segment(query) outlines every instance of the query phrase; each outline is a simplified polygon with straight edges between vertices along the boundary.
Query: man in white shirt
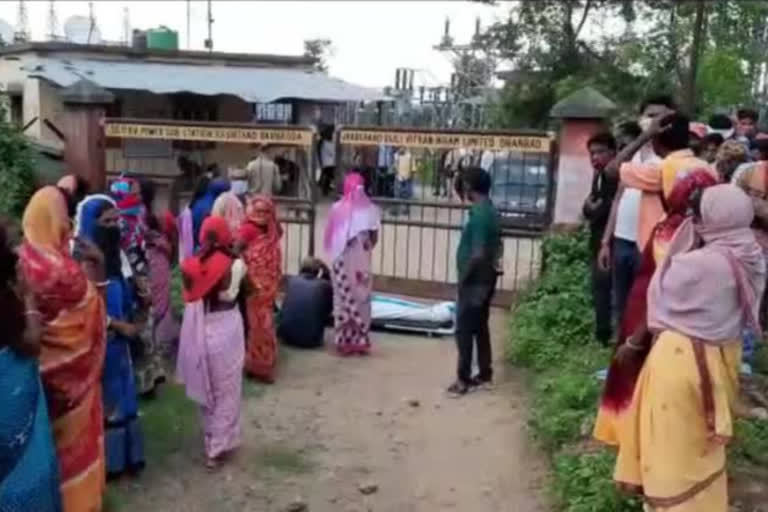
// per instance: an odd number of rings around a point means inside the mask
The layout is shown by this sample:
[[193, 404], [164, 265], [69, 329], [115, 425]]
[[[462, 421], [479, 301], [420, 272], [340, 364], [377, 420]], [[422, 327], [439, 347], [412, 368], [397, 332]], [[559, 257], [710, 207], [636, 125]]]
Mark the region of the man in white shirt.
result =
[[[618, 202], [615, 216], [608, 224], [598, 259], [600, 268], [613, 268], [614, 304], [618, 323], [620, 323], [635, 276], [640, 264], [640, 250], [638, 246], [640, 205], [642, 196], [642, 190], [624, 186], [614, 200]], [[673, 100], [665, 95], [645, 100], [640, 110], [639, 124], [645, 131], [655, 118], [675, 108]], [[647, 143], [633, 154], [632, 162], [640, 164], [660, 164], [661, 160], [654, 152], [651, 144]]]
[[270, 196], [279, 192], [281, 187], [281, 177], [278, 167], [268, 154], [269, 146], [264, 146], [259, 149], [256, 157], [247, 165], [246, 170], [249, 187], [250, 194]]

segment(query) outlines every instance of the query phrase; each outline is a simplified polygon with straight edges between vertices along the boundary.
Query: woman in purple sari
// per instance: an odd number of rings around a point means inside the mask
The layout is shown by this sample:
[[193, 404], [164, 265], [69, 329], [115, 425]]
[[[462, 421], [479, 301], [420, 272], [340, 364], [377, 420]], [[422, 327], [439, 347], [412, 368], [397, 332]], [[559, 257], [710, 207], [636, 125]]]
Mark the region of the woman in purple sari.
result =
[[365, 355], [369, 353], [371, 344], [369, 335], [371, 318], [371, 297], [373, 278], [371, 270], [372, 252], [377, 241], [381, 215], [380, 210], [365, 193], [363, 177], [355, 171], [347, 175], [344, 182], [344, 196], [333, 205], [326, 226], [324, 240], [324, 248], [332, 264], [332, 278], [334, 294], [334, 319], [336, 348], [341, 355]]

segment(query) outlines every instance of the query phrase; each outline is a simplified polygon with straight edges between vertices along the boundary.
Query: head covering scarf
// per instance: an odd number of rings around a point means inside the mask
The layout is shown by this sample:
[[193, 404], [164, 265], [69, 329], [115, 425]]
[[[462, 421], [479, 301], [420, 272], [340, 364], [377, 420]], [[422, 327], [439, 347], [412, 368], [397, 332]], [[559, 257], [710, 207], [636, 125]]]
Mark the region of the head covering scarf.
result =
[[21, 268], [28, 286], [36, 299], [38, 307], [49, 321], [63, 309], [72, 307], [83, 299], [87, 291], [87, 279], [78, 263], [72, 259], [69, 253], [70, 223], [65, 198], [57, 187], [49, 186], [39, 190], [33, 195], [24, 212], [22, 219], [22, 225], [24, 240], [19, 250]]
[[143, 251], [147, 231], [146, 218], [146, 210], [142, 202], [139, 183], [135, 179], [122, 177], [111, 184], [110, 191], [120, 212], [121, 248], [125, 251]]
[[747, 146], [743, 143], [739, 141], [730, 139], [724, 142], [718, 149], [716, 155], [716, 167], [721, 177], [725, 182], [729, 182], [737, 167], [745, 163], [749, 160], [749, 154]]
[[276, 208], [273, 201], [269, 197], [261, 195], [251, 196], [247, 203], [246, 214], [246, 220], [255, 224], [256, 220], [256, 216], [255, 211], [260, 207], [268, 210], [266, 231], [263, 233], [264, 241], [270, 243], [277, 243], [282, 236], [283, 232], [282, 227], [277, 218]]
[[227, 191], [221, 194], [215, 201], [212, 208], [212, 215], [220, 216], [225, 219], [232, 233], [237, 233], [245, 218], [245, 210], [242, 203], [235, 193]]
[[356, 172], [350, 172], [344, 180], [344, 193], [342, 198], [333, 205], [326, 226], [324, 237], [324, 250], [332, 261], [336, 260], [343, 252], [348, 242], [364, 231], [373, 231], [379, 229], [381, 216], [379, 208], [375, 205], [365, 193], [363, 176]]
[[[696, 224], [689, 218], [678, 228], [666, 258], [652, 280], [649, 288], [648, 326], [655, 330], [671, 329], [712, 344], [719, 344], [739, 339], [744, 325], [759, 329], [758, 318], [759, 299], [765, 287], [766, 267], [763, 253], [750, 228], [754, 215], [750, 200], [742, 190], [732, 185], [719, 185], [705, 190], [701, 202], [701, 222]], [[700, 239], [705, 243], [701, 249], [694, 249]]]
[[120, 247], [120, 240], [110, 240], [104, 236], [106, 234], [97, 222], [105, 210], [116, 208], [115, 203], [106, 196], [100, 195], [93, 195], [85, 198], [78, 206], [78, 222], [76, 228], [77, 235], [90, 241], [97, 245], [104, 255], [106, 275], [110, 278], [116, 278], [123, 277], [123, 265]]
[[194, 200], [190, 206], [192, 217], [194, 240], [198, 243], [200, 230], [203, 222], [211, 213], [215, 200], [222, 194], [230, 189], [229, 181], [222, 178], [212, 180], [208, 183], [204, 194], [200, 197]]

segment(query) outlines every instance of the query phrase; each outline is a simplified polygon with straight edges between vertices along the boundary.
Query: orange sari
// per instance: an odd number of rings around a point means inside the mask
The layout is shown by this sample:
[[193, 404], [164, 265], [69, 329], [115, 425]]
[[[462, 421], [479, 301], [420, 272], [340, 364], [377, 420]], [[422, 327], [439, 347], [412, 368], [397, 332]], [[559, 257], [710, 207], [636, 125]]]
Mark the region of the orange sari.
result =
[[106, 341], [106, 315], [102, 298], [88, 281], [80, 266], [70, 256], [68, 251], [69, 225], [66, 203], [60, 192], [55, 187], [44, 187], [33, 196], [24, 213], [22, 223], [25, 239], [19, 251], [22, 272], [42, 315], [40, 370], [50, 413], [59, 463], [63, 512], [100, 512], [105, 487], [101, 377]]
[[[282, 275], [281, 265], [282, 255], [280, 244], [282, 229], [277, 221], [274, 203], [269, 198], [258, 196], [249, 201], [246, 220], [241, 227], [239, 236], [246, 246], [243, 257], [247, 267], [247, 275], [249, 292], [246, 301], [248, 331], [245, 364], [245, 372], [254, 378], [270, 383], [274, 382], [277, 359], [277, 341], [274, 323], [274, 305]], [[265, 227], [255, 223], [255, 209], [268, 211]]]

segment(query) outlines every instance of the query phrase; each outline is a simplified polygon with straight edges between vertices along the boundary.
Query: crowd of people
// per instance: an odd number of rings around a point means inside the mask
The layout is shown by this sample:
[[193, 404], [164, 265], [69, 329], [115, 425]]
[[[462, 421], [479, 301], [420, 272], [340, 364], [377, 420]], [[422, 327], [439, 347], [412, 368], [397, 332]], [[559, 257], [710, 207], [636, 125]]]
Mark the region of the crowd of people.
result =
[[621, 488], [642, 495], [647, 510], [725, 512], [728, 508], [725, 447], [733, 434], [733, 415], [737, 407], [740, 372], [749, 373], [751, 348], [766, 326], [760, 307], [766, 285], [767, 227], [765, 223], [768, 167], [768, 134], [758, 133], [758, 114], [750, 109], [738, 110], [734, 120], [724, 115], [713, 116], [707, 124], [694, 122], [678, 111], [671, 97], [659, 96], [647, 99], [640, 107], [638, 121], [621, 124], [615, 135], [607, 131], [590, 137], [587, 146], [594, 170], [591, 190], [582, 210], [589, 223], [593, 297], [596, 320], [595, 337], [605, 345], [615, 341], [614, 356], [609, 367], [594, 430], [596, 439], [619, 448], [614, 478]]

